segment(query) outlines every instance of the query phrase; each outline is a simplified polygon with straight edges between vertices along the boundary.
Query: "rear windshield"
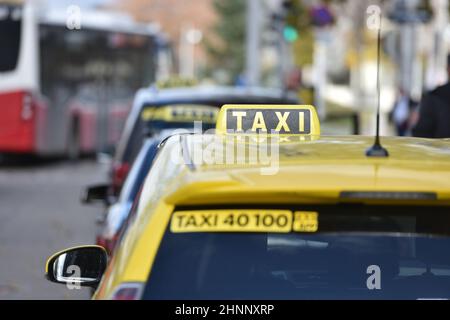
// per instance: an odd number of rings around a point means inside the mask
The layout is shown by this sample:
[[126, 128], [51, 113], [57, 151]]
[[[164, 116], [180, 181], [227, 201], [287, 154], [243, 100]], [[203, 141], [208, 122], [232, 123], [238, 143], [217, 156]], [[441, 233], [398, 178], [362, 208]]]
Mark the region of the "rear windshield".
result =
[[[154, 121], [148, 121], [144, 120], [143, 115], [150, 107], [144, 107], [131, 132], [125, 152], [123, 156], [123, 162], [132, 163], [138, 154], [145, 138], [151, 136], [155, 135], [166, 129], [175, 129], [179, 128], [190, 129], [194, 128], [194, 122], [176, 122]], [[205, 131], [215, 127], [215, 123], [210, 123], [202, 122], [202, 130]], [[194, 106], [203, 107], [209, 107], [212, 105], [205, 105], [197, 104]], [[178, 104], [174, 103], [169, 106], [186, 105], [186, 103], [182, 103]], [[158, 105], [157, 108], [162, 108], [167, 105]]]
[[0, 37], [1, 41], [0, 48], [0, 72], [6, 72], [15, 70], [18, 62], [20, 47], [21, 34], [22, 8], [19, 6], [0, 4]]
[[[300, 208], [301, 212], [314, 212], [318, 220], [306, 226], [305, 232], [273, 230], [273, 232], [234, 232], [215, 232], [198, 230], [190, 232], [177, 232], [173, 226], [183, 226], [189, 228], [196, 224], [200, 225], [204, 217], [199, 216], [197, 221], [187, 219], [179, 225], [172, 222], [166, 231], [143, 294], [143, 299], [409, 299], [450, 298], [450, 220], [448, 207], [352, 206], [313, 206]], [[281, 227], [285, 225], [284, 220], [278, 218]]]

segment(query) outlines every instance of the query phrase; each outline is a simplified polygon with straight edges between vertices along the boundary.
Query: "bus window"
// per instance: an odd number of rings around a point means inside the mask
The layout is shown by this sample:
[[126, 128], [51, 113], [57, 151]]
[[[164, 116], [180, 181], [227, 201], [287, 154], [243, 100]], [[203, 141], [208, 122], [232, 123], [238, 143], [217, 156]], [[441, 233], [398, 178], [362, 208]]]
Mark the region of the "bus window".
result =
[[0, 5], [0, 39], [2, 39], [2, 44], [0, 52], [0, 72], [4, 72], [13, 71], [17, 66], [19, 54], [21, 34], [21, 7], [8, 5]]
[[[154, 37], [150, 35], [143, 36], [111, 31], [85, 28], [83, 30], [71, 31], [64, 26], [41, 23], [39, 27], [40, 37], [40, 72], [42, 93], [47, 99], [50, 105], [47, 123], [52, 129], [48, 130], [47, 139], [62, 149], [67, 141], [80, 141], [76, 136], [80, 134], [80, 118], [86, 119], [90, 117], [91, 121], [82, 128], [89, 126], [89, 137], [84, 139], [83, 152], [98, 150], [105, 152], [112, 150], [119, 137], [135, 92], [142, 86], [150, 84], [154, 79]], [[53, 130], [60, 132], [68, 132], [68, 136], [52, 134]]]

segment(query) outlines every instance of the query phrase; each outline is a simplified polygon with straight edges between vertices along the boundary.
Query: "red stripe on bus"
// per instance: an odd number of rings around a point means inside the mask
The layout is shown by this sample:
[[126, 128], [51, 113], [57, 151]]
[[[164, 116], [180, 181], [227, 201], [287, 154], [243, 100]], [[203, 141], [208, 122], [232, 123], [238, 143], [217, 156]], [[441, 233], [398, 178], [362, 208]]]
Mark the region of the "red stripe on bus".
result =
[[27, 99], [28, 93], [24, 91], [15, 91], [17, 92], [1, 93], [0, 96], [0, 152], [11, 152], [26, 153], [33, 152], [35, 148], [35, 105], [33, 101], [29, 101], [29, 106], [24, 110], [24, 99]]

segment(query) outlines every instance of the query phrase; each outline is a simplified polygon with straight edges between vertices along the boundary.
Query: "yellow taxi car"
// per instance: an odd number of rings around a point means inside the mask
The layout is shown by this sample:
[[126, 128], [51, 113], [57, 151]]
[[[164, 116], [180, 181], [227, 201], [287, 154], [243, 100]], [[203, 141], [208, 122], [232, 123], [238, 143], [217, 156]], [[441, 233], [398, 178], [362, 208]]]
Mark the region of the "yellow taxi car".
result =
[[145, 181], [139, 203], [135, 208], [127, 230], [106, 267], [106, 253], [101, 247], [86, 246], [67, 249], [52, 256], [47, 262], [46, 273], [49, 280], [74, 285], [98, 286], [94, 299], [415, 299], [450, 298], [450, 141], [392, 137], [381, 138], [390, 156], [370, 157], [364, 152], [372, 144], [373, 138], [360, 136], [330, 137], [320, 136], [320, 125], [314, 107], [307, 106], [225, 105], [219, 112], [216, 134], [193, 135], [180, 133], [166, 140]]

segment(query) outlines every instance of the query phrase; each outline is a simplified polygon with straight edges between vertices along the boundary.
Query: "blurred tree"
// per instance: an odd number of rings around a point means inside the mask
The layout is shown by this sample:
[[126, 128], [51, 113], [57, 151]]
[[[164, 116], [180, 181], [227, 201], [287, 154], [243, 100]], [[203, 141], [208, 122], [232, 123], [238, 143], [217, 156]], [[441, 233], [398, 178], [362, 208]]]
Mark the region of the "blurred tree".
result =
[[[301, 70], [306, 66], [312, 66], [314, 63], [313, 59], [315, 47], [317, 40], [316, 32], [320, 29], [333, 25], [335, 21], [332, 11], [329, 9], [331, 4], [344, 2], [344, 0], [326, 0], [311, 2], [300, 0], [284, 0], [282, 3], [285, 14], [285, 31], [289, 29], [288, 39], [284, 33], [285, 40], [292, 45], [291, 46], [293, 61], [295, 66]], [[307, 88], [303, 85], [299, 91], [299, 95], [302, 100], [308, 103], [313, 103], [312, 99], [313, 95], [312, 88]], [[296, 29], [296, 36], [289, 30]]]
[[311, 17], [307, 8], [302, 0], [286, 0], [282, 3], [286, 12], [285, 24], [287, 29], [295, 29], [297, 33], [292, 45], [293, 55], [295, 65], [299, 67], [312, 64], [314, 39], [313, 34]]
[[347, 1], [345, 0], [323, 0], [312, 6], [305, 4], [308, 2], [301, 0], [284, 0], [283, 5], [286, 11], [286, 18], [285, 20], [287, 28], [295, 28], [297, 32], [297, 36], [292, 47], [294, 55], [294, 61], [297, 66], [311, 65], [313, 63], [314, 41], [314, 28], [319, 28], [328, 26], [334, 23], [334, 17], [329, 9], [330, 4], [341, 4]]
[[244, 70], [245, 56], [246, 12], [246, 1], [238, 0], [213, 0], [213, 6], [217, 15], [217, 21], [212, 27], [213, 35], [205, 39], [204, 45], [211, 61], [211, 67], [205, 72], [210, 75], [219, 70], [227, 73], [228, 78], [228, 82], [234, 82]]
[[[425, 13], [427, 16], [428, 17], [432, 17], [433, 15], [433, 11], [430, 0], [422, 0], [418, 6], [418, 10], [425, 12]], [[449, 9], [450, 11], [450, 8]]]

